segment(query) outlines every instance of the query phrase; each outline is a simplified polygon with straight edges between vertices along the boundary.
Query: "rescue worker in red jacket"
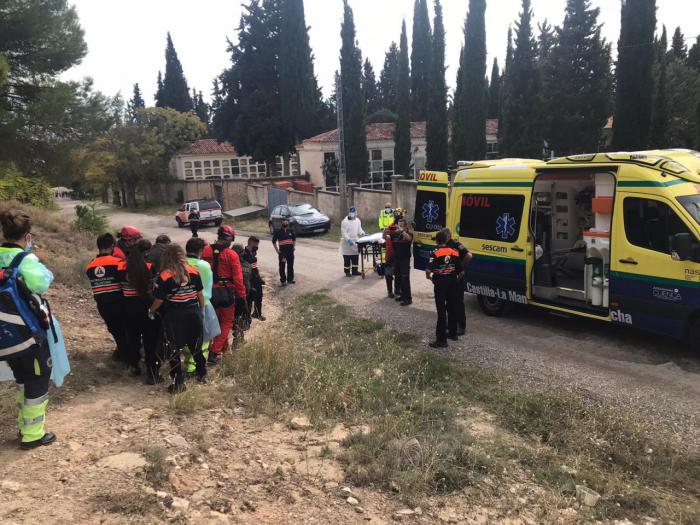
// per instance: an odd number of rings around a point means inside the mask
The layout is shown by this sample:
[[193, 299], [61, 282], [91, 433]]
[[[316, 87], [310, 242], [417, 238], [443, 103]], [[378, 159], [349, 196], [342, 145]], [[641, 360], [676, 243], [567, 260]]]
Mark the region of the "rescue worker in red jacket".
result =
[[116, 349], [112, 354], [113, 359], [126, 363], [129, 350], [126, 334], [123, 295], [118, 273], [118, 265], [123, 261], [113, 255], [115, 248], [115, 237], [107, 232], [97, 238], [98, 255], [86, 266], [85, 273], [89, 280], [97, 308], [116, 344]]
[[232, 330], [236, 304], [236, 299], [243, 300], [238, 303], [247, 308], [246, 290], [239, 256], [230, 247], [235, 239], [235, 231], [231, 226], [223, 225], [217, 231], [218, 240], [213, 244], [205, 246], [202, 255], [202, 259], [208, 262], [212, 268], [213, 276], [212, 304], [215, 308], [221, 329], [221, 334], [214, 339], [208, 358], [209, 364], [217, 364], [222, 354], [228, 349], [228, 338]]
[[138, 229], [128, 226], [123, 226], [118, 235], [119, 239], [116, 244], [113, 255], [122, 260], [126, 260], [131, 249], [142, 237], [141, 233]]
[[463, 276], [462, 260], [458, 251], [447, 246], [448, 237], [444, 230], [437, 233], [436, 238], [438, 248], [432, 253], [426, 273], [426, 277], [433, 282], [436, 307], [437, 311], [436, 340], [428, 345], [433, 348], [447, 348], [447, 338], [453, 340], [458, 340], [457, 330], [458, 326], [458, 308], [459, 300], [458, 295], [462, 286], [460, 281]]

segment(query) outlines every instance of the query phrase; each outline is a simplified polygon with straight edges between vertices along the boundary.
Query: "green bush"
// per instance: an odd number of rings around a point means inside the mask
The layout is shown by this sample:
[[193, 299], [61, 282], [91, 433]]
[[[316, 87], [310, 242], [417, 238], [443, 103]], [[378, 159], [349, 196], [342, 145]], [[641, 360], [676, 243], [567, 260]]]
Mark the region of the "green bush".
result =
[[47, 182], [40, 178], [29, 178], [25, 177], [17, 170], [11, 168], [4, 171], [0, 171], [0, 200], [15, 200], [27, 204], [40, 207], [50, 207], [53, 202], [53, 191]]
[[108, 228], [106, 217], [96, 210], [96, 203], [85, 205], [76, 205], [75, 209], [77, 218], [74, 222], [74, 227], [79, 231], [85, 231], [97, 234], [104, 233]]

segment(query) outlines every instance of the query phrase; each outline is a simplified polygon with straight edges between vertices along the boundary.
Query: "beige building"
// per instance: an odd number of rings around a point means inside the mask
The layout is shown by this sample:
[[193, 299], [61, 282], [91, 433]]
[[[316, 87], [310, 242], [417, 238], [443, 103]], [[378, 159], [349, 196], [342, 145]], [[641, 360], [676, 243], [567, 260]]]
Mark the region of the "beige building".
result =
[[[339, 134], [337, 129], [320, 134], [303, 141], [297, 148], [301, 173], [310, 175], [311, 182], [318, 187], [327, 187], [324, 167], [339, 158]], [[369, 165], [370, 181], [373, 186], [381, 187], [383, 183], [389, 182], [394, 174], [394, 123], [374, 123], [367, 125], [367, 146], [369, 157]], [[409, 175], [415, 178], [420, 170], [425, 169], [426, 155], [426, 122], [412, 122], [411, 127], [411, 171]], [[487, 157], [494, 158], [498, 156], [498, 119], [490, 119], [486, 121]], [[329, 186], [335, 183], [329, 181]]]
[[[255, 162], [251, 157], [239, 155], [231, 144], [227, 142], [220, 143], [215, 139], [202, 139], [179, 151], [172, 159], [170, 167], [172, 175], [179, 180], [196, 181], [228, 179], [258, 179], [273, 176], [267, 172], [265, 163]], [[299, 176], [299, 167], [296, 155], [292, 155], [290, 159], [289, 174], [293, 176]], [[277, 157], [277, 176], [284, 176], [282, 157]]]

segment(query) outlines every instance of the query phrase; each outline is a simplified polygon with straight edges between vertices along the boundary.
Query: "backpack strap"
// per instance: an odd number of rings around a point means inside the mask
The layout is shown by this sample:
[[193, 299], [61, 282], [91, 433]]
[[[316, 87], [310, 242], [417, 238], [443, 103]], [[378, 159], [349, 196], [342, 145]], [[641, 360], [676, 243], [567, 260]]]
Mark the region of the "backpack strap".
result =
[[217, 283], [220, 281], [218, 274], [219, 258], [220, 260], [221, 251], [216, 245], [212, 245], [213, 255], [213, 269], [212, 267], [213, 272], [214, 282]]
[[10, 264], [7, 268], [9, 270], [13, 270], [19, 267], [22, 262], [26, 256], [27, 256], [31, 253], [23, 250], [14, 257]]

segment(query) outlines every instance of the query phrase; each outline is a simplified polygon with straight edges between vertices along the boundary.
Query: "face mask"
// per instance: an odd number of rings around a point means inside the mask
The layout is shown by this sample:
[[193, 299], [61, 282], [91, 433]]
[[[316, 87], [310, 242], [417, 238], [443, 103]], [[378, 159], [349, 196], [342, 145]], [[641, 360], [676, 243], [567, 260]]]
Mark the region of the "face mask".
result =
[[251, 249], [252, 253], [255, 253], [259, 250], [257, 249], [259, 248], [255, 247]]
[[288, 224], [284, 224], [283, 222], [282, 227], [283, 229], [287, 229], [288, 228]]
[[27, 252], [31, 252], [33, 245], [32, 239], [30, 235], [29, 241], [26, 244], [24, 248], [25, 251]]
[[385, 208], [384, 212], [385, 211], [388, 214], [392, 212], [392, 209], [390, 208]]
[[356, 216], [356, 214], [354, 213], [349, 213], [348, 216], [349, 219], [354, 219]]

